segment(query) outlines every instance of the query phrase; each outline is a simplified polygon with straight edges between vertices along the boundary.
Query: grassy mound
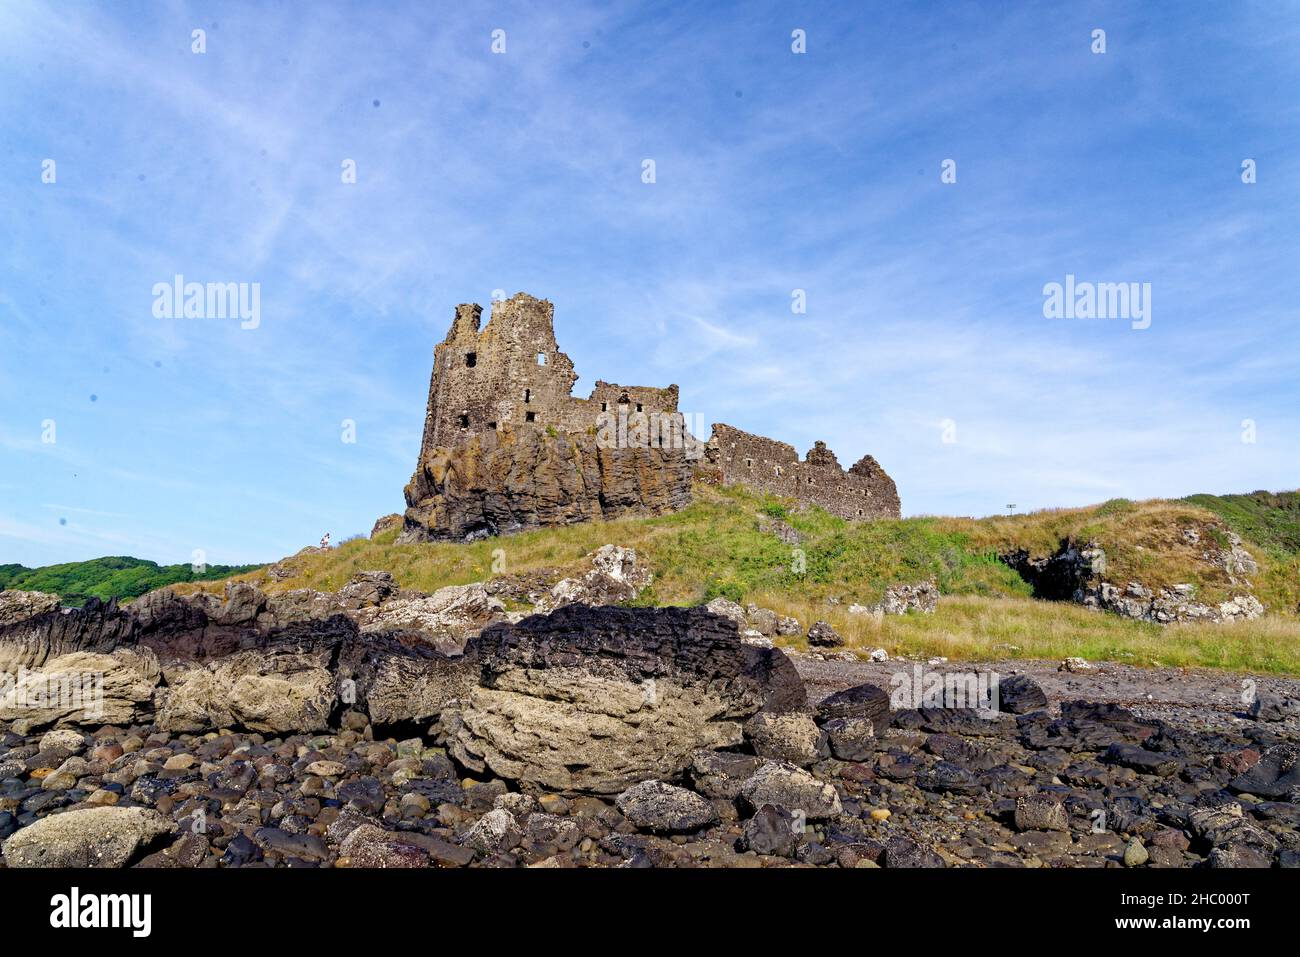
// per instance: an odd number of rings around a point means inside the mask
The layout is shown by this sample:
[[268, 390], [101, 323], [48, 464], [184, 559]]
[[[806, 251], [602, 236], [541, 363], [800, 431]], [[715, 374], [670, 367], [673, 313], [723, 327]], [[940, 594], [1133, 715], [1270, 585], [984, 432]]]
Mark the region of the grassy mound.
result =
[[[884, 648], [892, 655], [943, 655], [955, 659], [1086, 657], [1130, 662], [1300, 673], [1300, 618], [1296, 618], [1297, 554], [1288, 550], [1287, 518], [1266, 515], [1266, 504], [1233, 508], [1229, 496], [1218, 509], [1203, 501], [1108, 502], [1100, 506], [984, 519], [926, 517], [852, 524], [821, 511], [738, 488], [697, 487], [693, 505], [670, 515], [539, 530], [471, 543], [395, 544], [396, 530], [349, 542], [328, 551], [307, 550], [280, 563], [290, 574], [278, 582], [259, 572], [241, 576], [272, 592], [298, 588], [336, 590], [360, 570], [385, 569], [404, 587], [426, 591], [507, 574], [577, 571], [586, 555], [607, 542], [633, 547], [655, 572], [655, 581], [637, 603], [690, 606], [718, 596], [756, 603], [799, 618], [805, 628], [818, 618], [830, 621], [854, 649]], [[997, 556], [1020, 547], [1039, 557], [1053, 553], [1064, 539], [1096, 542], [1107, 551], [1109, 581], [1139, 580], [1153, 588], [1188, 582], [1209, 602], [1245, 590], [1203, 557], [1206, 549], [1226, 542], [1226, 529], [1241, 535], [1259, 564], [1253, 592], [1271, 609], [1269, 619], [1230, 625], [1159, 626], [1122, 619], [1071, 605], [1033, 600], [1030, 587]], [[847, 613], [848, 604], [878, 601], [887, 585], [935, 578], [943, 595], [938, 613], [877, 619]], [[782, 542], [773, 529], [782, 523], [799, 536], [797, 544]], [[1266, 547], [1251, 539], [1252, 528], [1271, 529]], [[1201, 532], [1201, 544], [1190, 545], [1182, 532], [1191, 527]], [[199, 583], [182, 588], [220, 590], [220, 585]]]

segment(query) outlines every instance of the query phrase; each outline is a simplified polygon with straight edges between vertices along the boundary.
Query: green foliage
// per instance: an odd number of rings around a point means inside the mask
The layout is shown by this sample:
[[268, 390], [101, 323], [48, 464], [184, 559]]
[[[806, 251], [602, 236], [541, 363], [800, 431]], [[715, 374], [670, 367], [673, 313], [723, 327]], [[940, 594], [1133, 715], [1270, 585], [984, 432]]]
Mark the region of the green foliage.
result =
[[1133, 501], [1125, 498], [1114, 498], [1103, 503], [1095, 509], [1095, 517], [1100, 518], [1116, 516], [1132, 513], [1137, 507]]
[[1220, 516], [1238, 535], [1277, 557], [1300, 557], [1300, 492], [1273, 493], [1258, 491], [1242, 495], [1216, 495], [1199, 494], [1186, 497], [1183, 501], [1202, 507]]
[[114, 556], [79, 562], [48, 566], [32, 569], [19, 565], [0, 565], [0, 589], [36, 591], [60, 595], [64, 606], [79, 607], [92, 597], [106, 601], [112, 598], [125, 600], [137, 597], [151, 590], [175, 583], [218, 580], [258, 569], [260, 565], [231, 566], [209, 565], [200, 573], [195, 573], [190, 564], [160, 566], [154, 562], [123, 556]]
[[706, 603], [718, 597], [722, 597], [738, 603], [744, 601], [746, 594], [746, 589], [740, 582], [733, 580], [715, 579], [709, 582], [705, 590], [704, 599]]

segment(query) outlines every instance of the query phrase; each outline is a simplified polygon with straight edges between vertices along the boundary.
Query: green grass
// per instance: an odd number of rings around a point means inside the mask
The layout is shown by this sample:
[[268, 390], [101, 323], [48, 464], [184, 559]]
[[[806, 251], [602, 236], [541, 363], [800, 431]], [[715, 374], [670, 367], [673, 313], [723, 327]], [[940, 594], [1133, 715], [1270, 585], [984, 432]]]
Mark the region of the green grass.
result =
[[1245, 495], [1232, 495], [1218, 496], [1203, 494], [1186, 497], [1184, 501], [1205, 509], [1219, 516], [1236, 532], [1251, 543], [1280, 558], [1300, 556], [1300, 492], [1273, 493], [1259, 491]]
[[[492, 577], [494, 563], [507, 574], [549, 569], [559, 575], [582, 570], [584, 556], [607, 542], [633, 547], [655, 573], [655, 583], [636, 600], [639, 605], [694, 605], [718, 596], [759, 604], [798, 618], [805, 628], [818, 618], [831, 622], [856, 650], [884, 647], [891, 655], [944, 655], [952, 659], [1061, 658], [1070, 655], [1151, 665], [1198, 666], [1300, 674], [1300, 619], [1295, 616], [1296, 556], [1253, 544], [1241, 519], [1196, 502], [1113, 500], [1091, 508], [1050, 511], [977, 520], [933, 517], [851, 524], [815, 508], [733, 487], [700, 486], [691, 507], [668, 515], [546, 529], [470, 543], [395, 544], [397, 530], [347, 543], [325, 553], [308, 551], [286, 560], [295, 573], [284, 581], [270, 582], [261, 571], [242, 576], [273, 592], [294, 588], [337, 589], [359, 570], [385, 569], [404, 587], [426, 591]], [[1107, 551], [1109, 580], [1138, 579], [1153, 586], [1189, 582], [1207, 599], [1241, 590], [1202, 557], [1205, 546], [1189, 546], [1181, 532], [1192, 525], [1212, 537], [1228, 528], [1240, 533], [1261, 565], [1254, 592], [1276, 613], [1258, 622], [1160, 627], [1061, 603], [1034, 600], [1029, 586], [997, 557], [1011, 548], [1025, 548], [1035, 555], [1051, 554], [1063, 539], [1097, 541]], [[934, 577], [943, 596], [936, 614], [875, 618], [847, 613], [848, 604], [876, 602], [888, 585]], [[774, 519], [785, 521], [804, 537], [793, 547], [763, 529]], [[1254, 516], [1285, 539], [1285, 519]], [[218, 583], [196, 583], [180, 590], [221, 590]]]
[[64, 606], [79, 607], [92, 597], [107, 601], [111, 598], [130, 599], [164, 586], [182, 582], [213, 581], [245, 573], [261, 567], [254, 565], [234, 566], [210, 565], [201, 573], [195, 573], [190, 564], [161, 566], [151, 561], [121, 556], [32, 568], [16, 564], [0, 565], [0, 590], [7, 589], [45, 592], [59, 595]]

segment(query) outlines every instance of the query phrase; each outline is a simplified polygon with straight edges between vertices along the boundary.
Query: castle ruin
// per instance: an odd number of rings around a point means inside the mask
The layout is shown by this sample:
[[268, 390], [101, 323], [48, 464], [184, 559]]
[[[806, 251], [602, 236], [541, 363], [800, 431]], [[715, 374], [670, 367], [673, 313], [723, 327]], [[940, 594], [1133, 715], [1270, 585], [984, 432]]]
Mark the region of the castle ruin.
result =
[[568, 433], [585, 432], [622, 413], [626, 420], [649, 422], [652, 416], [677, 416], [678, 385], [663, 388], [623, 386], [598, 380], [589, 398], [572, 397], [571, 391], [578, 377], [570, 357], [560, 350], [553, 330], [553, 303], [521, 293], [508, 300], [493, 301], [489, 324], [480, 330], [482, 308], [476, 304], [460, 304], [446, 339], [436, 347], [425, 423], [422, 453], [440, 446], [451, 446], [475, 433], [528, 425]]
[[841, 467], [835, 455], [822, 441], [818, 441], [801, 462], [793, 446], [719, 423], [714, 425], [705, 456], [722, 484], [740, 484], [775, 495], [793, 498], [819, 505], [830, 513], [849, 520], [863, 520], [900, 517], [900, 502], [894, 482], [872, 456], [866, 454], [846, 472]]
[[419, 462], [407, 490], [402, 541], [473, 538], [540, 526], [671, 511], [689, 504], [694, 479], [740, 485], [816, 504], [849, 520], [899, 517], [899, 502], [894, 483], [870, 455], [845, 472], [822, 441], [800, 462], [793, 446], [718, 424], [707, 445], [690, 434], [678, 409], [679, 387], [624, 386], [599, 380], [587, 399], [571, 395], [577, 377], [571, 359], [557, 347], [551, 302], [520, 293], [507, 300], [494, 301], [488, 325], [481, 327], [482, 308], [476, 304], [459, 305], [445, 340], [436, 345]]

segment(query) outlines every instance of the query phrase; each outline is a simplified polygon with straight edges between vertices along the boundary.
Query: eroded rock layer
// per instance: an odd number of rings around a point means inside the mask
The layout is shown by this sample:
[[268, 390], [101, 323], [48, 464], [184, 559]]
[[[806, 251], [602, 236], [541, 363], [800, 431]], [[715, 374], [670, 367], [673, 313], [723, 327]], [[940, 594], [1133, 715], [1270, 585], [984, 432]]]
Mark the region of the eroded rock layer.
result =
[[449, 447], [435, 446], [426, 452], [406, 490], [405, 529], [399, 541], [456, 540], [508, 533], [534, 527], [564, 525], [634, 514], [659, 514], [684, 507], [691, 502], [692, 464], [682, 449], [600, 447], [595, 432], [570, 433], [501, 426], [498, 430], [476, 433]]

